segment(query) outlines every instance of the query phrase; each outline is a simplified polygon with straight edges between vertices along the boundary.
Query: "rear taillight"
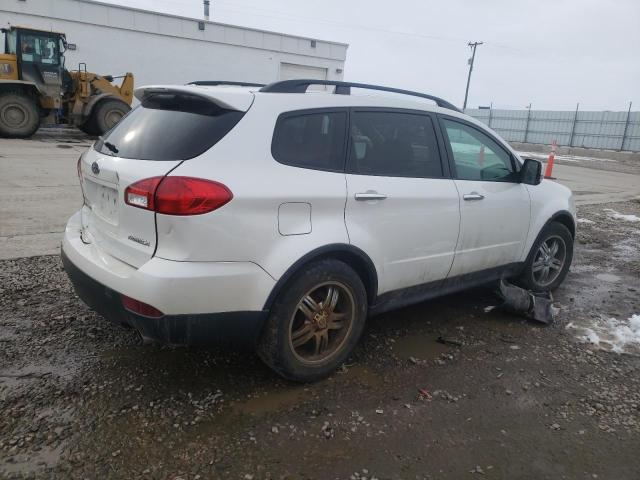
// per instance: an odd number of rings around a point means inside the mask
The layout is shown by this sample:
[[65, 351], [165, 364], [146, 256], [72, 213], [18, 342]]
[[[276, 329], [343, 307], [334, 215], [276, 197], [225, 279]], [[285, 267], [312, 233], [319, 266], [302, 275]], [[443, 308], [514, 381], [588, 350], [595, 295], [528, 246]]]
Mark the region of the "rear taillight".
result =
[[125, 203], [132, 206], [149, 210], [155, 210], [155, 205], [154, 198], [157, 187], [164, 177], [152, 177], [134, 183], [126, 188], [125, 193]]
[[122, 303], [125, 309], [133, 313], [152, 318], [159, 318], [165, 315], [162, 312], [156, 308], [140, 301], [132, 298], [125, 295], [121, 295]]
[[132, 206], [170, 215], [196, 215], [211, 212], [223, 206], [233, 198], [232, 192], [223, 184], [213, 181], [190, 177], [171, 176], [167, 177], [153, 177], [138, 181], [126, 188], [125, 193], [125, 203]]

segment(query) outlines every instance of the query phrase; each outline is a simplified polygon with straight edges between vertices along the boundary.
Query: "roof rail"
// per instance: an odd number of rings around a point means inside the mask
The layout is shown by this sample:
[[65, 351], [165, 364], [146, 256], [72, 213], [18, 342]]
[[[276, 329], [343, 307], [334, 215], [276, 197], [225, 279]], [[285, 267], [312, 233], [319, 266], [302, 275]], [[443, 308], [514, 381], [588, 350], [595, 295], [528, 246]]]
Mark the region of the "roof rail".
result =
[[189, 82], [188, 85], [211, 86], [233, 86], [256, 87], [263, 87], [266, 85], [264, 84], [247, 82], [231, 81], [208, 80], [198, 81]]
[[461, 112], [458, 108], [445, 100], [435, 96], [418, 92], [376, 85], [340, 81], [326, 80], [300, 79], [288, 80], [275, 82], [267, 85], [261, 88], [259, 92], [282, 93], [306, 93], [307, 89], [310, 85], [322, 85], [335, 86], [335, 94], [349, 95], [351, 92], [351, 88], [357, 88], [395, 93], [428, 99], [434, 101], [439, 107]]

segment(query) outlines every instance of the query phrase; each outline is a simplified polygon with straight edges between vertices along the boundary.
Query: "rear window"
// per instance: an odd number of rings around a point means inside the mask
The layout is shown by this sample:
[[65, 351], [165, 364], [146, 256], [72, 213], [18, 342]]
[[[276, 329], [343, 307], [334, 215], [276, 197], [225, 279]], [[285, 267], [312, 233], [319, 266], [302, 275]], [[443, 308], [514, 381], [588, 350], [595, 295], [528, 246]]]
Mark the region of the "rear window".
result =
[[430, 178], [443, 178], [443, 173], [437, 141], [431, 118], [426, 115], [388, 111], [357, 111], [352, 114], [351, 121], [350, 171], [358, 174], [397, 177]]
[[132, 159], [167, 161], [174, 160], [186, 160], [202, 154], [225, 136], [238, 122], [245, 113], [221, 108], [213, 103], [194, 95], [167, 93], [158, 93], [144, 99], [141, 105], [131, 111], [96, 143], [94, 148], [102, 154]]
[[328, 112], [286, 114], [279, 117], [275, 128], [272, 146], [272, 155], [280, 163], [297, 167], [320, 170], [337, 171], [343, 171], [344, 167], [346, 126], [347, 116], [346, 112]]

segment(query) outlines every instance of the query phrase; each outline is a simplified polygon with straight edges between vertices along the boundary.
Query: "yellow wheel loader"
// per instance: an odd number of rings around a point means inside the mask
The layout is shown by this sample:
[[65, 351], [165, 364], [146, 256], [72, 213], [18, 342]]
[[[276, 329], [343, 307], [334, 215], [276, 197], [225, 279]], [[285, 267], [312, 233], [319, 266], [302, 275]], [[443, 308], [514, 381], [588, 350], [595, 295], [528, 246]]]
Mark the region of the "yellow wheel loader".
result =
[[114, 77], [108, 75], [102, 76], [86, 71], [86, 64], [80, 63], [78, 70], [70, 71], [64, 67], [64, 53], [68, 47], [64, 33], [39, 30], [31, 28], [11, 26], [1, 29], [5, 38], [4, 54], [0, 54], [0, 136], [19, 138], [31, 137], [42, 123], [73, 124], [90, 135], [103, 135], [130, 110], [133, 97], [133, 73], [125, 73], [119, 87], [113, 83]]

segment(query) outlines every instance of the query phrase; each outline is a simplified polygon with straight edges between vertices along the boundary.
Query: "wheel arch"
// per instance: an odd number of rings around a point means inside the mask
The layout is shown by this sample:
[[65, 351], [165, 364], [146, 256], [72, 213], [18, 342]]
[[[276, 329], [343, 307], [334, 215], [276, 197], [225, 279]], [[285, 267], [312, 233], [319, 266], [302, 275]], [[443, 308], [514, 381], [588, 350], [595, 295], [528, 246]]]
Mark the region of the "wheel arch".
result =
[[547, 226], [553, 223], [559, 223], [566, 227], [575, 241], [576, 227], [574, 219], [571, 213], [567, 210], [560, 210], [553, 214], [542, 226], [537, 233], [525, 258], [525, 264], [529, 261], [534, 252], [533, 250], [538, 240]]
[[85, 104], [82, 110], [82, 116], [85, 120], [89, 118], [100, 103], [107, 100], [121, 100], [120, 98], [110, 93], [103, 93], [98, 95], [91, 97], [89, 101]]
[[565, 210], [561, 210], [552, 215], [549, 220], [545, 223], [540, 231], [541, 233], [544, 228], [551, 223], [556, 222], [560, 223], [566, 227], [570, 232], [575, 241], [576, 227], [574, 219], [572, 215], [569, 211]]
[[289, 267], [276, 283], [265, 303], [264, 310], [268, 311], [279, 294], [296, 273], [300, 271], [304, 266], [317, 261], [327, 259], [334, 259], [342, 261], [354, 269], [364, 284], [369, 305], [374, 304], [377, 296], [378, 282], [378, 274], [374, 264], [367, 254], [360, 249], [352, 245], [346, 244], [330, 244], [313, 250], [302, 257]]
[[0, 81], [0, 94], [7, 93], [17, 93], [25, 95], [31, 97], [35, 102], [39, 109], [40, 107], [39, 98], [40, 92], [39, 88], [35, 83], [26, 81], [14, 80], [9, 81]]

